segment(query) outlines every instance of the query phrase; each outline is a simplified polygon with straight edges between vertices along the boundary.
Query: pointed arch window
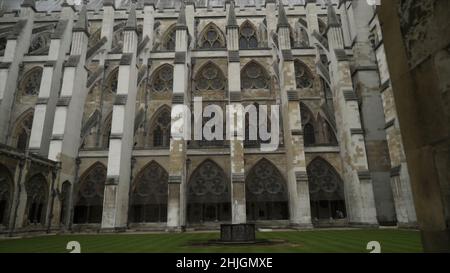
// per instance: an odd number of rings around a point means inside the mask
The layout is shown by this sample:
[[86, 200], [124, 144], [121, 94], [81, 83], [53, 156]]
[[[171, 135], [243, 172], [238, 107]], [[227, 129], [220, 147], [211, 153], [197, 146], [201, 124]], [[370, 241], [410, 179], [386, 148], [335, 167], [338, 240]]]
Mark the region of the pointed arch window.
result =
[[173, 66], [169, 65], [164, 65], [154, 72], [151, 81], [150, 85], [153, 92], [168, 92], [172, 91], [173, 87]]
[[118, 73], [119, 73], [118, 69], [114, 69], [116, 70], [112, 71], [109, 77], [107, 85], [108, 90], [113, 93], [117, 93], [118, 83]]
[[307, 123], [304, 127], [304, 144], [305, 146], [309, 146], [315, 144], [315, 133], [313, 125], [312, 125], [309, 123]]
[[207, 25], [200, 38], [200, 48], [205, 49], [210, 49], [225, 48], [225, 41], [224, 37], [222, 33], [215, 25], [211, 23], [211, 24]]
[[97, 163], [84, 175], [82, 177], [79, 187], [74, 210], [74, 223], [80, 224], [85, 223], [100, 223], [102, 218], [103, 202], [103, 197], [106, 178], [106, 169], [101, 163]]
[[152, 147], [169, 147], [170, 145], [171, 122], [171, 110], [165, 107], [157, 113], [152, 125]]
[[107, 117], [104, 122], [104, 124], [102, 134], [102, 144], [101, 142], [102, 147], [107, 149], [109, 148], [111, 132], [112, 120], [112, 111]]
[[248, 21], [247, 21], [241, 26], [239, 34], [239, 45], [240, 49], [250, 49], [257, 48], [258, 46], [258, 41], [255, 27]]
[[265, 159], [262, 159], [251, 169], [245, 181], [246, 187], [247, 216], [250, 221], [260, 220], [275, 220], [288, 219], [289, 213], [287, 191], [287, 185], [282, 175], [274, 165], [269, 161]]
[[0, 55], [3, 55], [4, 53], [5, 48], [6, 50], [7, 39], [5, 37], [1, 37], [0, 40]]
[[231, 218], [231, 206], [230, 201], [231, 197], [230, 188], [230, 182], [222, 168], [214, 162], [210, 160], [206, 160], [195, 170], [190, 179], [188, 185], [187, 201], [188, 205], [187, 209], [188, 221], [192, 223], [218, 221], [229, 221]]
[[295, 69], [296, 85], [298, 89], [312, 88], [313, 86], [314, 79], [307, 66], [303, 63], [297, 60], [295, 62]]
[[307, 171], [311, 205], [311, 214], [314, 219], [340, 219], [346, 217], [346, 210], [344, 192], [344, 185], [339, 175], [331, 165], [323, 159], [317, 156], [307, 167]]
[[255, 89], [269, 89], [270, 85], [270, 78], [267, 73], [265, 69], [259, 64], [255, 62], [251, 62], [245, 66], [241, 73], [241, 85], [244, 90]]
[[141, 171], [137, 177], [133, 186], [131, 198], [131, 202], [130, 221], [134, 223], [149, 222], [166, 222], [167, 220], [168, 181], [168, 173], [156, 162], [153, 161]]
[[7, 168], [1, 165], [0, 166], [0, 225], [2, 225], [7, 226], [9, 213], [10, 211], [11, 204], [12, 198], [12, 180], [11, 175]]
[[69, 214], [69, 203], [70, 189], [71, 185], [69, 181], [65, 181], [62, 185], [61, 190], [60, 201], [61, 205], [60, 218], [60, 223], [64, 225], [68, 225], [69, 224], [66, 218]]
[[171, 27], [168, 31], [165, 39], [163, 45], [163, 50], [170, 51], [175, 51], [176, 39], [176, 29], [175, 27]]
[[28, 180], [25, 186], [27, 194], [27, 215], [28, 223], [33, 224], [43, 224], [45, 221], [45, 216], [47, 200], [47, 195], [48, 190], [47, 186], [47, 182], [44, 176], [39, 174], [34, 176]]
[[25, 76], [21, 84], [22, 94], [31, 96], [38, 95], [40, 87], [42, 75], [42, 68], [38, 67], [40, 68], [35, 68], [28, 72]]
[[16, 145], [17, 149], [21, 151], [25, 151], [28, 146], [28, 143], [32, 128], [33, 117], [33, 113], [30, 109], [26, 114], [24, 114], [22, 118], [21, 118], [16, 126], [16, 136], [17, 140]]
[[297, 33], [298, 45], [300, 48], [309, 48], [310, 46], [310, 44], [309, 37], [307, 29], [308, 29], [308, 25], [306, 21], [302, 18], [301, 17], [298, 21], [296, 29]]
[[320, 34], [324, 36], [325, 38], [326, 36], [327, 26], [322, 19], [318, 18], [318, 22], [319, 30]]
[[197, 91], [221, 91], [225, 90], [226, 84], [226, 80], [224, 75], [223, 75], [222, 71], [218, 66], [211, 62], [209, 62], [200, 69], [196, 76], [195, 81], [195, 86]]
[[30, 43], [29, 52], [30, 55], [43, 55], [48, 54], [51, 38], [51, 32], [47, 31], [45, 31], [34, 35], [33, 36]]

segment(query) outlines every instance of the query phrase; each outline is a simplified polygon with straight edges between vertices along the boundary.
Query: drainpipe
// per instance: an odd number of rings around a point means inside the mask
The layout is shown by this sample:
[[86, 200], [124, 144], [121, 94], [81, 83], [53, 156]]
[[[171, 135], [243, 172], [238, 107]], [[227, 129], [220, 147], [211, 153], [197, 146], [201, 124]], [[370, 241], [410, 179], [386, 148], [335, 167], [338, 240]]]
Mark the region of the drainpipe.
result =
[[26, 158], [21, 158], [19, 162], [19, 168], [20, 166], [18, 181], [17, 186], [16, 202], [14, 207], [13, 220], [9, 233], [9, 237], [12, 237], [15, 230], [16, 221], [18, 208], [20, 202], [21, 186], [21, 182], [23, 174], [23, 169], [25, 165], [25, 162]]

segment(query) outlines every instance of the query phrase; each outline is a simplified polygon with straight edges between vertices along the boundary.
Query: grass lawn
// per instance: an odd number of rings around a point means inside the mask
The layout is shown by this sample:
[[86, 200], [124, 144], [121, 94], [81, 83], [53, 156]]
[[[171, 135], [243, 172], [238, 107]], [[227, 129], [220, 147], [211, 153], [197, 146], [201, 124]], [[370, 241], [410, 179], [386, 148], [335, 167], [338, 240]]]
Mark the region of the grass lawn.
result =
[[267, 252], [325, 252], [329, 253], [346, 252], [369, 252], [366, 248], [368, 241], [378, 241], [381, 245], [381, 252], [422, 252], [420, 236], [419, 232], [406, 230], [329, 230], [257, 232], [257, 239], [276, 240], [280, 242], [272, 245], [234, 245], [206, 246], [201, 243], [220, 238], [218, 233], [165, 233], [159, 234], [155, 233], [143, 234], [106, 234], [84, 235], [54, 235], [20, 239], [0, 239], [0, 253], [18, 252], [51, 253], [62, 253], [69, 252], [66, 248], [68, 241], [78, 241], [81, 245], [81, 252], [165, 252], [183, 252], [187, 253], [196, 252], [248, 252], [254, 252], [258, 253]]

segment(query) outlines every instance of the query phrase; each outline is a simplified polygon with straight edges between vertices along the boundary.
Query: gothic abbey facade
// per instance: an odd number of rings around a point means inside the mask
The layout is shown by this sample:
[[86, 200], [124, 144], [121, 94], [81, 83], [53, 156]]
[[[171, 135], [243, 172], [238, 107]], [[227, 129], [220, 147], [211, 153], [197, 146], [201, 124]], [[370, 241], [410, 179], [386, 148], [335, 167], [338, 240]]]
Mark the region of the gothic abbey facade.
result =
[[[273, 0], [233, 1], [133, 1], [93, 0], [76, 5], [71, 1], [43, 1], [25, 0], [19, 5], [4, 0], [0, 21], [0, 233], [52, 230], [181, 230], [185, 228], [217, 228], [220, 223], [240, 223], [251, 222], [263, 227], [377, 226], [381, 225], [416, 226], [416, 221], [407, 166], [377, 16], [366, 1], [277, 1]], [[204, 106], [215, 104], [225, 110], [227, 105], [280, 105], [280, 147], [275, 151], [260, 150], [261, 140], [187, 140], [171, 138], [171, 123], [175, 121], [174, 106], [181, 104], [191, 108], [195, 97], [202, 97]], [[234, 135], [247, 136], [251, 123], [236, 129]]]

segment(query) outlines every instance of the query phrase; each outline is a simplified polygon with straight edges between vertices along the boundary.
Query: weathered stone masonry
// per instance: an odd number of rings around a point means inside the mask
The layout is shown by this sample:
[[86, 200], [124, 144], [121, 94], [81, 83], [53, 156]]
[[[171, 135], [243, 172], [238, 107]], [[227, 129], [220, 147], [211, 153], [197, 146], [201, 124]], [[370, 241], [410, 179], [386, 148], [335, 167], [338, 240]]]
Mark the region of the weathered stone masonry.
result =
[[[394, 224], [414, 226], [416, 221], [410, 190], [408, 172], [393, 102], [388, 85], [389, 73], [380, 47], [372, 48], [370, 36], [374, 23], [373, 10], [350, 1], [333, 1], [327, 5], [314, 1], [209, 1], [93, 1], [77, 6], [71, 0], [59, 5], [25, 0], [17, 13], [13, 3], [7, 3], [0, 19], [0, 232], [18, 232], [30, 230], [100, 230], [105, 231], [150, 229], [179, 231], [188, 228], [217, 228], [220, 223], [256, 222], [259, 226], [307, 228], [318, 226], [336, 226]], [[280, 105], [280, 144], [277, 150], [268, 152], [260, 149], [263, 140], [248, 140], [249, 131], [259, 126], [252, 124], [238, 124], [232, 140], [186, 140], [185, 130], [195, 121], [184, 110], [195, 110], [196, 97], [202, 97], [203, 106], [216, 105], [225, 111], [227, 105], [242, 106]], [[171, 125], [176, 123], [179, 130], [171, 132]]]

